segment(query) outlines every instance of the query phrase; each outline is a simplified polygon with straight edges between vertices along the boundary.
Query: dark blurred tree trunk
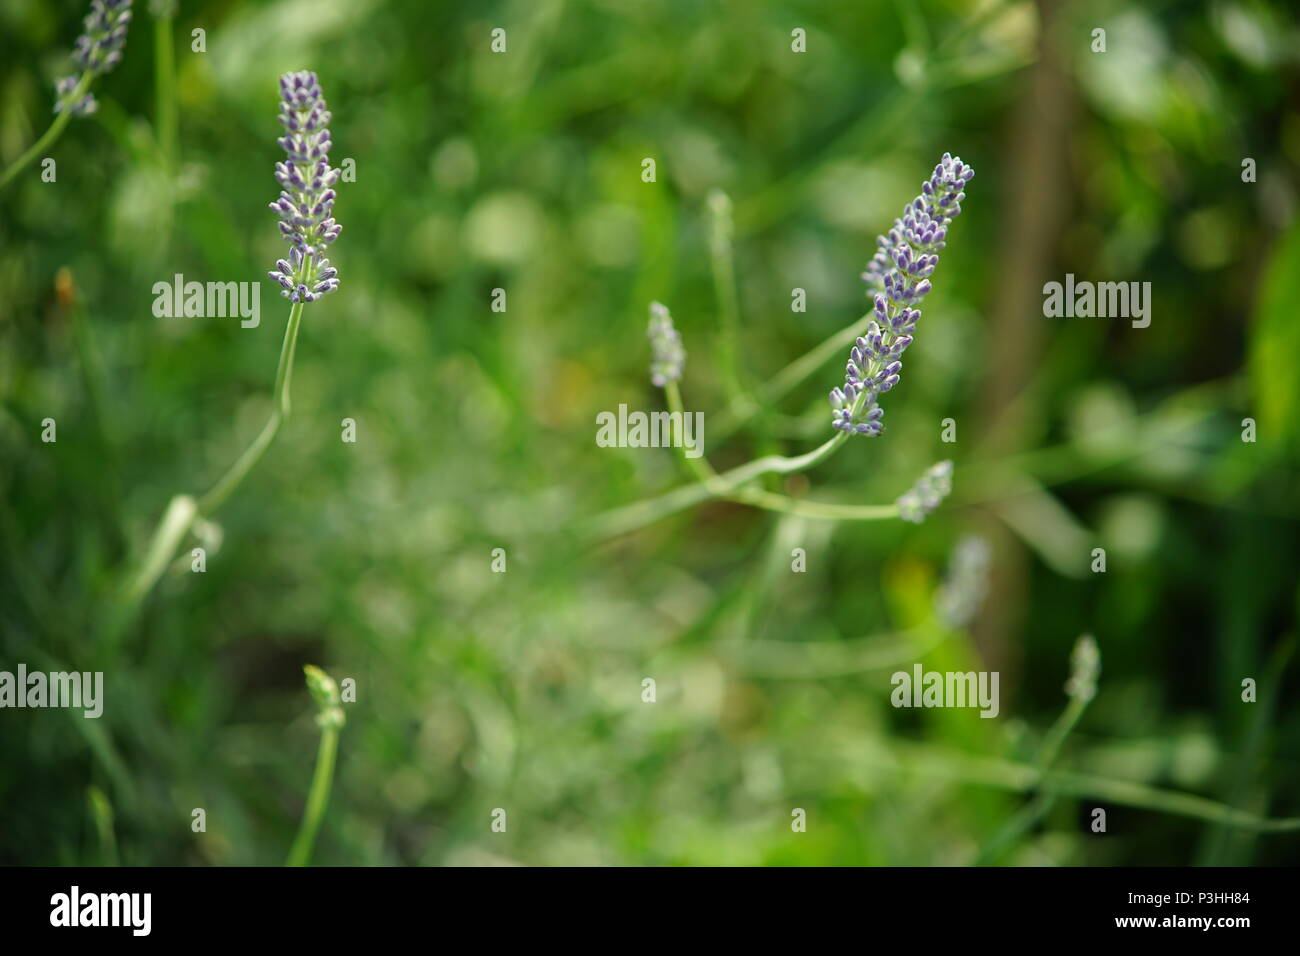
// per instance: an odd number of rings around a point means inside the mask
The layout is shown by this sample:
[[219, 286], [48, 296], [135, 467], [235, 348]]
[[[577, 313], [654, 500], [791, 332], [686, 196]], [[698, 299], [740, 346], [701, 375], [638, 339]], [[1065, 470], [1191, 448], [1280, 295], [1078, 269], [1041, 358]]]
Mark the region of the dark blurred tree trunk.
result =
[[[1039, 362], [1043, 344], [1042, 287], [1053, 264], [1058, 239], [1069, 204], [1068, 148], [1074, 99], [1058, 34], [1064, 2], [1041, 0], [1037, 5], [1040, 22], [1037, 60], [1030, 70], [1005, 143], [1006, 206], [1002, 213], [1002, 241], [993, 268], [995, 282], [987, 336], [986, 367], [997, 370], [985, 379], [978, 420], [989, 425], [978, 437], [977, 457], [999, 457], [1024, 449], [1028, 407], [1020, 399]], [[990, 667], [1005, 671], [1003, 686], [1013, 686], [1023, 645], [1010, 643], [1023, 625], [1028, 560], [1022, 542], [990, 511], [980, 515], [981, 532], [988, 537], [994, 556], [987, 601], [975, 627], [975, 640]]]

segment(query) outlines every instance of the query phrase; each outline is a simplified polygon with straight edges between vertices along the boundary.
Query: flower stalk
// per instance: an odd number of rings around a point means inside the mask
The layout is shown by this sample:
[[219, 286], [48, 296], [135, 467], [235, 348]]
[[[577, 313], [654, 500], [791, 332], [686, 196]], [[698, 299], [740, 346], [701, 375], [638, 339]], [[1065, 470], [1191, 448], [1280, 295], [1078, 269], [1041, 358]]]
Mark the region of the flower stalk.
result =
[[92, 0], [90, 12], [84, 19], [84, 30], [76, 42], [72, 59], [80, 72], [60, 78], [56, 83], [55, 118], [45, 133], [0, 175], [1, 190], [35, 159], [43, 154], [60, 136], [73, 116], [85, 117], [95, 113], [98, 104], [89, 89], [95, 78], [109, 72], [120, 62], [132, 16], [131, 0]]
[[337, 239], [342, 227], [331, 216], [339, 172], [328, 165], [330, 133], [326, 125], [331, 118], [314, 72], [287, 73], [280, 79], [281, 101], [280, 121], [285, 131], [279, 142], [288, 155], [287, 161], [276, 164], [276, 178], [283, 188], [279, 199], [269, 206], [280, 215], [279, 230], [290, 246], [290, 258], [277, 261], [277, 271], [269, 273], [282, 286], [282, 295], [292, 301], [277, 368], [271, 413], [261, 431], [222, 477], [199, 499], [180, 494], [173, 498], [149, 546], [139, 571], [132, 577], [109, 621], [107, 643], [113, 647], [134, 617], [144, 599], [166, 569], [184, 537], [199, 519], [213, 515], [231, 496], [268, 450], [291, 411], [290, 393], [296, 348], [305, 305], [340, 287], [337, 272], [322, 255], [324, 247]]
[[176, 12], [176, 0], [151, 0], [150, 9], [154, 22], [155, 76], [155, 89], [157, 136], [161, 164], [169, 175], [175, 175], [178, 162], [177, 112], [175, 90], [175, 60], [173, 30], [173, 22]]
[[307, 685], [318, 707], [316, 723], [322, 729], [315, 768], [303, 817], [286, 861], [287, 866], [304, 866], [308, 864], [331, 792], [340, 731], [345, 722], [337, 683], [322, 670], [307, 664], [304, 668]]
[[1068, 699], [1067, 706], [1049, 730], [1039, 748], [1035, 763], [1040, 789], [1033, 799], [1008, 821], [982, 849], [972, 865], [989, 865], [1010, 845], [1037, 824], [1054, 806], [1061, 792], [1051, 777], [1052, 768], [1063, 744], [1077, 725], [1096, 693], [1101, 664], [1099, 651], [1092, 635], [1083, 635], [1077, 641], [1071, 656], [1071, 675], [1065, 686]]
[[[899, 383], [902, 353], [911, 343], [920, 312], [915, 306], [931, 291], [933, 274], [953, 220], [960, 214], [964, 185], [974, 177], [973, 169], [947, 152], [889, 232], [878, 239], [878, 249], [862, 277], [880, 290], [874, 296], [872, 317], [851, 350], [844, 386], [830, 392], [836, 434], [812, 451], [798, 456], [767, 455], [719, 474], [702, 454], [691, 458], [679, 444], [683, 463], [698, 483], [598, 516], [588, 528], [597, 539], [620, 534], [715, 497], [787, 514], [835, 520], [876, 520], [899, 517], [919, 523], [942, 502], [951, 489], [952, 462], [936, 463], [894, 505], [848, 505], [803, 501], [751, 484], [766, 477], [792, 474], [815, 467], [833, 455], [850, 435], [879, 436], [884, 430], [878, 396]], [[651, 382], [663, 391], [672, 418], [683, 421], [685, 413], [679, 385], [686, 355], [668, 309], [656, 301], [650, 306]], [[734, 271], [730, 263], [730, 203], [718, 193], [710, 200], [715, 221], [712, 241], [716, 283], [724, 316], [723, 341], [736, 334]], [[758, 392], [779, 394], [807, 375], [845, 333], [856, 332], [861, 320], [790, 365]], [[733, 389], [726, 411], [739, 421], [749, 414]]]

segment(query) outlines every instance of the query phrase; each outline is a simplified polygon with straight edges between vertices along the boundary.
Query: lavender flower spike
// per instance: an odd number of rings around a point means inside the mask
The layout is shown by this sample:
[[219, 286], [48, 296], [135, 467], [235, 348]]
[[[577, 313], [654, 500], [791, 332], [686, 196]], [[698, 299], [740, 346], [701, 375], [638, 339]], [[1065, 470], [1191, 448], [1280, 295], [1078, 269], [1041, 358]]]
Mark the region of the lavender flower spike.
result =
[[656, 301], [649, 306], [650, 320], [647, 334], [651, 344], [652, 358], [650, 369], [652, 384], [661, 388], [680, 379], [683, 371], [686, 356], [680, 335], [674, 327], [671, 315], [667, 307]]
[[336, 194], [334, 188], [340, 173], [329, 166], [330, 133], [327, 127], [331, 117], [314, 73], [302, 71], [283, 75], [280, 80], [281, 108], [279, 119], [286, 133], [277, 142], [287, 152], [287, 161], [276, 164], [275, 176], [282, 188], [279, 199], [268, 206], [282, 218], [278, 227], [291, 248], [287, 259], [276, 260], [277, 270], [267, 274], [282, 286], [281, 294], [293, 302], [312, 302], [339, 287], [337, 271], [324, 256], [326, 246], [337, 239], [342, 229], [331, 214]]
[[983, 537], [965, 536], [957, 543], [953, 550], [947, 576], [935, 594], [935, 606], [940, 619], [950, 628], [963, 628], [971, 622], [986, 596], [992, 553], [990, 545]]
[[942, 501], [952, 490], [951, 480], [953, 465], [952, 460], [945, 460], [931, 466], [917, 481], [910, 490], [898, 498], [896, 503], [899, 510], [899, 515], [903, 520], [919, 524], [928, 515], [936, 509]]
[[845, 385], [830, 392], [834, 427], [850, 434], [877, 436], [883, 432], [883, 410], [877, 404], [878, 396], [897, 385], [902, 367], [900, 356], [911, 342], [920, 311], [916, 306], [931, 290], [930, 278], [939, 260], [938, 252], [945, 246], [950, 223], [960, 214], [964, 185], [974, 177], [974, 169], [946, 152], [929, 180], [922, 184], [921, 194], [908, 204], [887, 235], [877, 238], [878, 249], [862, 276], [874, 290], [874, 316], [864, 336], [858, 337], [847, 364]]
[[91, 78], [107, 73], [120, 62], [132, 16], [131, 0], [92, 0], [90, 13], [84, 18], [84, 31], [77, 39], [73, 56], [74, 62], [82, 72], [82, 78], [72, 74], [56, 81], [56, 103], [53, 111], [58, 113], [66, 111], [78, 116], [88, 116], [96, 110], [97, 104], [92, 94], [88, 92], [74, 99], [74, 93], [83, 83], [83, 78]]
[[1078, 639], [1071, 655], [1071, 675], [1064, 688], [1067, 694], [1071, 697], [1089, 701], [1095, 696], [1101, 669], [1100, 652], [1092, 635], [1085, 634]]

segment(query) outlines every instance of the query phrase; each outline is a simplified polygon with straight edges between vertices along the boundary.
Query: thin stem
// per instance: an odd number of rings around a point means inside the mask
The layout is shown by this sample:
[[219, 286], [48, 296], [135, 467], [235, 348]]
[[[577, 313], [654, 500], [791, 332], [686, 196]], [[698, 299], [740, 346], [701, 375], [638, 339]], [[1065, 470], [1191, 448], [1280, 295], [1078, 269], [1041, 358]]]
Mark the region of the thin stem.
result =
[[[786, 475], [810, 469], [829, 458], [849, 438], [848, 433], [840, 431], [814, 450], [799, 456], [765, 456], [718, 475], [703, 458], [692, 460], [684, 458], [700, 480], [659, 496], [606, 512], [592, 519], [586, 530], [591, 539], [601, 540], [630, 532], [713, 497], [717, 497], [761, 508], [800, 516], [830, 520], [879, 520], [898, 517], [897, 505], [843, 505], [805, 501], [756, 488], [740, 487], [751, 481], [769, 474]], [[681, 398], [674, 385], [665, 388], [667, 402], [672, 410], [681, 411]]]
[[591, 520], [586, 529], [587, 537], [595, 542], [629, 533], [676, 513], [699, 504], [713, 497], [713, 493], [704, 483], [694, 482], [653, 498], [646, 499], [602, 513]]
[[220, 507], [262, 457], [291, 411], [290, 389], [296, 345], [304, 304], [298, 301], [292, 306], [281, 351], [274, 392], [275, 406], [263, 430], [224, 476], [198, 502], [199, 514], [210, 515]]
[[177, 162], [177, 116], [175, 96], [173, 22], [171, 15], [159, 15], [154, 19], [156, 116], [159, 150], [163, 167], [170, 175], [175, 173]]
[[87, 71], [82, 74], [76, 86], [63, 102], [69, 103], [69, 108], [59, 112], [46, 132], [6, 170], [0, 176], [0, 191], [4, 188], [18, 173], [56, 141], [72, 117], [71, 105], [77, 102], [87, 91], [93, 78], [92, 74]]
[[184, 537], [199, 516], [210, 516], [224, 503], [265, 453], [290, 411], [290, 390], [296, 345], [304, 304], [298, 301], [291, 309], [281, 350], [274, 392], [274, 406], [266, 425], [226, 474], [198, 501], [188, 495], [174, 496], [149, 546], [139, 572], [131, 579], [107, 625], [106, 642], [112, 647], [130, 623], [146, 595], [150, 592], [170, 563]]
[[[978, 866], [989, 865], [1004, 849], [1035, 826], [1054, 806], [1060, 794], [1052, 788], [1044, 786], [1032, 801], [1013, 816], [980, 851], [972, 864]], [[1063, 743], [1081, 718], [1091, 699], [1090, 695], [1079, 694], [1071, 697], [1065, 709], [1050, 729], [1040, 747], [1036, 762], [1040, 781], [1045, 781]]]
[[[691, 458], [683, 440], [676, 444], [683, 463], [702, 483], [709, 484], [718, 479], [717, 473], [704, 455], [702, 447], [698, 456]], [[665, 385], [665, 399], [671, 415], [676, 415], [684, 432], [685, 424], [685, 412], [679, 386], [674, 380]], [[697, 437], [698, 441], [702, 444], [702, 437]]]
[[715, 441], [720, 442], [729, 437], [764, 405], [774, 404], [821, 367], [865, 331], [871, 320], [872, 313], [866, 313], [849, 325], [841, 329], [783, 368], [756, 390], [759, 404], [747, 398], [742, 401], [732, 401], [720, 413], [712, 429]]
[[949, 639], [953, 632], [946, 629], [918, 625], [909, 629], [847, 640], [794, 641], [756, 640], [737, 645], [729, 651], [729, 658], [748, 676], [772, 679], [818, 680], [879, 670], [914, 661]]
[[764, 475], [773, 474], [785, 475], [807, 470], [814, 467], [830, 457], [848, 437], [848, 433], [840, 431], [817, 448], [803, 455], [791, 457], [774, 455], [762, 457], [733, 469], [720, 475], [725, 481], [734, 486]]
[[708, 198], [712, 218], [710, 241], [712, 274], [719, 311], [720, 332], [719, 339], [719, 363], [720, 377], [730, 402], [751, 406], [755, 405], [745, 392], [741, 378], [739, 365], [740, 343], [740, 328], [739, 307], [736, 285], [732, 239], [731, 201], [723, 192], [716, 191]]
[[868, 521], [892, 519], [899, 516], [897, 504], [881, 505], [856, 505], [809, 501], [755, 488], [743, 488], [737, 490], [730, 496], [733, 500], [766, 510], [781, 512], [795, 516], [834, 521]]
[[114, 639], [129, 622], [141, 602], [162, 575], [197, 516], [196, 502], [191, 495], [176, 495], [170, 501], [166, 511], [149, 545], [139, 571], [131, 580], [124, 593], [118, 619], [111, 628]]
[[866, 754], [861, 761], [866, 766], [883, 770], [904, 768], [930, 776], [1011, 791], [1028, 791], [1044, 785], [1062, 795], [1092, 798], [1141, 809], [1204, 820], [1226, 826], [1262, 832], [1281, 832], [1300, 831], [1300, 817], [1268, 818], [1192, 794], [1156, 788], [1144, 784], [1095, 775], [1064, 771], [1049, 771], [1045, 778], [1036, 767], [996, 758], [983, 758], [921, 745], [901, 749], [903, 760]]
[[1065, 709], [1050, 729], [1041, 745], [1037, 760], [1041, 773], [1045, 775], [1053, 764], [1065, 740], [1077, 725], [1091, 700], [1091, 696], [1080, 694], [1071, 697]]
[[1300, 817], [1284, 818], [1268, 818], [1199, 796], [1150, 787], [1142, 784], [1079, 773], [1057, 771], [1049, 774], [1046, 783], [1059, 793], [1079, 797], [1090, 796], [1133, 807], [1206, 820], [1225, 826], [1260, 832], [1287, 832], [1300, 831]]
[[[873, 520], [897, 516], [897, 506], [859, 506], [812, 502], [808, 502], [754, 487], [736, 488], [735, 472], [721, 477], [703, 454], [696, 457], [688, 456], [683, 442], [677, 445], [682, 460], [688, 469], [713, 495], [764, 509], [793, 515], [834, 520]], [[683, 422], [685, 413], [679, 387], [675, 381], [665, 385], [666, 402], [671, 413], [676, 414]], [[779, 464], [763, 474], [782, 473], [782, 469], [799, 460], [772, 456], [758, 461]], [[834, 446], [829, 442], [814, 452], [828, 455]]]
[[[731, 496], [739, 485], [767, 474], [788, 474], [812, 468], [830, 456], [848, 436], [846, 432], [839, 432], [819, 447], [804, 455], [792, 457], [773, 455], [760, 458], [720, 475], [712, 467], [703, 456], [693, 459], [685, 455], [684, 447], [680, 448], [683, 459], [700, 480], [710, 486], [711, 492], [720, 496]], [[683, 404], [678, 386], [674, 381], [665, 386], [665, 395], [670, 411], [684, 416]]]
[[322, 729], [316, 764], [304, 814], [286, 862], [286, 866], [305, 866], [309, 861], [328, 801], [331, 789], [339, 735], [339, 726], [327, 723]]

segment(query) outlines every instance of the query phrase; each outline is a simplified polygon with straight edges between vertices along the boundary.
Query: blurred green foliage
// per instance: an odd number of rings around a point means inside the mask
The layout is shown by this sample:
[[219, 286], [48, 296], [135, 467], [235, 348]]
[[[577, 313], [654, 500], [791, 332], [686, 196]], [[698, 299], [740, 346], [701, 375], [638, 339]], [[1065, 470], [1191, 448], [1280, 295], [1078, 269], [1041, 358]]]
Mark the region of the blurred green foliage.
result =
[[[1055, 763], [1078, 774], [1188, 792], [1265, 817], [1300, 817], [1300, 684], [1283, 640], [1296, 632], [1300, 446], [1297, 23], [1285, 2], [1123, 3], [554, 0], [453, 4], [411, 0], [182, 0], [173, 31], [180, 154], [173, 170], [158, 148], [154, 22], [141, 2], [122, 64], [96, 85], [100, 114], [73, 123], [54, 148], [56, 183], [29, 169], [0, 199], [0, 666], [105, 671], [106, 711], [98, 722], [56, 711], [0, 711], [0, 863], [265, 864], [283, 861], [305, 801], [317, 739], [302, 664], [357, 681], [315, 862], [339, 864], [946, 864], [970, 862], [1032, 797], [1035, 753], [1065, 705], [1070, 649], [1081, 632], [1096, 634], [1103, 662], [1098, 695]], [[589, 517], [686, 482], [670, 451], [597, 448], [594, 419], [602, 409], [662, 407], [646, 376], [645, 305], [669, 303], [687, 344], [686, 404], [714, 416], [723, 405], [706, 196], [720, 188], [733, 199], [743, 378], [760, 383], [866, 311], [860, 274], [875, 242], [945, 149], [977, 168], [881, 439], [855, 441], [784, 491], [865, 503], [892, 502], [931, 461], [956, 459], [955, 495], [920, 528], [892, 521], [839, 526], [713, 502], [596, 546], [577, 533]], [[104, 616], [173, 494], [204, 491], [265, 420], [286, 309], [264, 281], [261, 324], [152, 316], [155, 281], [257, 281], [283, 251], [273, 218], [277, 75], [317, 70], [333, 113], [334, 162], [355, 159], [356, 181], [338, 187], [340, 291], [306, 310], [290, 418], [267, 457], [162, 580], [119, 645], [103, 641]], [[1038, 864], [1294, 862], [1300, 838], [1119, 802], [1101, 784], [1066, 795], [996, 859]], [[85, 5], [79, 0], [0, 0], [0, 163], [7, 165], [44, 130]], [[720, 468], [768, 451], [806, 451], [829, 434], [825, 392], [843, 377], [841, 352], [733, 438], [705, 447]], [[918, 659], [929, 669], [998, 669], [1002, 716], [890, 708], [889, 673]], [[1082, 279], [1152, 282], [1153, 324], [1041, 316], [1041, 286], [1070, 272]], [[967, 531], [988, 536], [996, 554], [988, 599], [971, 629], [944, 629], [930, 609], [953, 544]], [[1107, 834], [1088, 832], [1091, 807], [1108, 808]], [[189, 573], [189, 549], [208, 548], [206, 574]], [[1260, 703], [1241, 703], [1242, 678], [1260, 681]], [[357, 420], [357, 444], [339, 441], [341, 419]], [[489, 51], [492, 28], [507, 29], [507, 53]], [[641, 182], [642, 158], [657, 158], [658, 182]], [[1093, 547], [1107, 549], [1106, 573], [1089, 571]], [[40, 442], [44, 418], [57, 419], [58, 443]], [[490, 831], [493, 808], [508, 810], [507, 833]], [[939, 441], [946, 417], [959, 423], [955, 446]], [[490, 572], [492, 549], [506, 549], [508, 572]], [[807, 290], [808, 312], [790, 312], [794, 287]], [[790, 832], [794, 807], [807, 810], [807, 833]], [[807, 53], [791, 52], [792, 29], [807, 30]], [[1240, 441], [1243, 418], [1257, 420], [1258, 441]], [[508, 290], [506, 313], [488, 308], [496, 287]], [[1090, 52], [1095, 27], [1107, 29], [1106, 53]]]

